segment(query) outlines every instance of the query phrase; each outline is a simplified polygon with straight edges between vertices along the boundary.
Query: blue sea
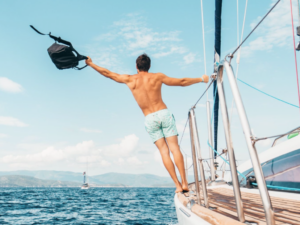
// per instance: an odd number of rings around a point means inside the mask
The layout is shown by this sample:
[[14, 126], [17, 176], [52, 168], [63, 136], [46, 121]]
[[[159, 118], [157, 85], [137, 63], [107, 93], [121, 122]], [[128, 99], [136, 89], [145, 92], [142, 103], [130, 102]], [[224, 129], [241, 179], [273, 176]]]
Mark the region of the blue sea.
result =
[[153, 225], [158, 224], [177, 224], [177, 219], [173, 200], [175, 188], [91, 188], [88, 190], [82, 190], [79, 188], [0, 188], [0, 224], [91, 224], [139, 224], [144, 225], [149, 224]]

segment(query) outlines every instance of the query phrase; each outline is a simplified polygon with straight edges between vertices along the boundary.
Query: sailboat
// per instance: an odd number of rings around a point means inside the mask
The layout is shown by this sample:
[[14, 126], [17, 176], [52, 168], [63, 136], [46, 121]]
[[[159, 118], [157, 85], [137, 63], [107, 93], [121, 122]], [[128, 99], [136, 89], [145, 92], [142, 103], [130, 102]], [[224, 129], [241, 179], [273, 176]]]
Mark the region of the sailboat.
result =
[[[193, 164], [194, 178], [195, 182], [189, 183], [189, 194], [183, 193], [175, 193], [174, 201], [179, 225], [228, 225], [251, 224], [269, 225], [282, 224], [300, 224], [300, 126], [280, 134], [267, 137], [258, 138], [253, 135], [234, 72], [231, 63], [234, 53], [227, 55], [224, 60], [220, 60], [221, 33], [221, 20], [222, 0], [216, 0], [215, 20], [215, 68], [212, 76], [213, 80], [206, 90], [213, 84], [214, 90], [214, 109], [212, 115], [210, 111], [210, 102], [207, 103], [208, 134], [209, 138], [207, 143], [210, 150], [209, 169], [209, 179], [205, 174], [198, 133], [195, 112], [195, 107], [190, 108], [188, 116]], [[223, 84], [225, 75], [227, 76], [229, 84], [239, 116], [250, 157], [249, 160], [238, 166], [235, 157], [228, 110]], [[220, 106], [226, 142], [226, 150], [221, 154], [216, 151], [217, 147], [218, 116], [219, 104]], [[256, 143], [267, 139], [274, 139], [271, 148], [259, 154], [256, 149]], [[217, 165], [220, 160], [228, 164], [230, 170], [226, 171], [224, 165], [219, 172]], [[279, 0], [258, 24], [258, 26], [279, 2]], [[217, 176], [218, 172], [224, 175]], [[224, 154], [230, 159], [225, 159]], [[215, 118], [213, 124], [211, 118]], [[214, 144], [212, 132], [214, 134]]]
[[86, 177], [87, 175], [85, 171], [83, 174], [83, 186], [82, 184], [81, 189], [89, 189], [89, 185]]

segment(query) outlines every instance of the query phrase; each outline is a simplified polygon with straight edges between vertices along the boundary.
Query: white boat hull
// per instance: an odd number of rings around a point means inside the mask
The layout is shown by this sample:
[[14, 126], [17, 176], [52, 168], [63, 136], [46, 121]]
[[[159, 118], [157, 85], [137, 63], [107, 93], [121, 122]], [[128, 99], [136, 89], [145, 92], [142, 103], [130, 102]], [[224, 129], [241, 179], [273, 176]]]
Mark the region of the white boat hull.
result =
[[177, 194], [175, 194], [174, 199], [175, 206], [178, 220], [178, 225], [212, 225], [203, 219], [192, 212], [180, 202], [177, 196]]

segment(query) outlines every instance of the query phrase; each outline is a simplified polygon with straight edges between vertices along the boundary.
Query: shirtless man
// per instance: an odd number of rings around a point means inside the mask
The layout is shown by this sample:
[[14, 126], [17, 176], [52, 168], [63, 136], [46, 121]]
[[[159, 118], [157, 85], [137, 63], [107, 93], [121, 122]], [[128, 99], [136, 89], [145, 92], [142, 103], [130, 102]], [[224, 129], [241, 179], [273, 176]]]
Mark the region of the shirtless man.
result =
[[[104, 76], [113, 80], [119, 83], [123, 83], [127, 85], [131, 91], [135, 99], [145, 116], [145, 127], [151, 138], [159, 150], [164, 164], [175, 184], [176, 188], [176, 192], [185, 192], [189, 191], [188, 184], [185, 174], [184, 160], [178, 144], [178, 134], [173, 114], [168, 109], [162, 99], [161, 92], [162, 83], [169, 86], [187, 86], [201, 82], [207, 83], [209, 79], [208, 75], [203, 75], [202, 78], [171, 78], [162, 73], [148, 73], [150, 68], [151, 60], [146, 54], [141, 54], [136, 61], [137, 74], [133, 75], [120, 75], [109, 70], [96, 65], [93, 62], [89, 56], [85, 63]], [[175, 163], [180, 173], [182, 184], [178, 181], [176, 174], [174, 165], [170, 157], [169, 151], [171, 151], [173, 155]]]

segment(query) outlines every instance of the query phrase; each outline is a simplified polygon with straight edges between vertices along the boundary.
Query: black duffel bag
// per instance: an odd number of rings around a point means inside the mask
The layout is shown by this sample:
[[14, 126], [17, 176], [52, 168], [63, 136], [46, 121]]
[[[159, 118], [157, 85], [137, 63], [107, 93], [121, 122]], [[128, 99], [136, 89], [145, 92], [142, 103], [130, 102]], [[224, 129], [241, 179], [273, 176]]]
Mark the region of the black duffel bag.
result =
[[[48, 35], [53, 39], [54, 39], [55, 43], [50, 46], [47, 50], [50, 57], [52, 61], [58, 69], [62, 70], [63, 69], [76, 68], [74, 69], [80, 70], [86, 67], [87, 65], [81, 68], [77, 67], [80, 60], [84, 60], [88, 58], [87, 57], [79, 54], [74, 48], [70, 42], [64, 40], [59, 37], [54, 37], [56, 36], [51, 35], [51, 31]], [[47, 35], [40, 32], [31, 25], [29, 26], [36, 31], [38, 33], [42, 35]], [[61, 43], [65, 45], [63, 45], [56, 43], [57, 42]]]

